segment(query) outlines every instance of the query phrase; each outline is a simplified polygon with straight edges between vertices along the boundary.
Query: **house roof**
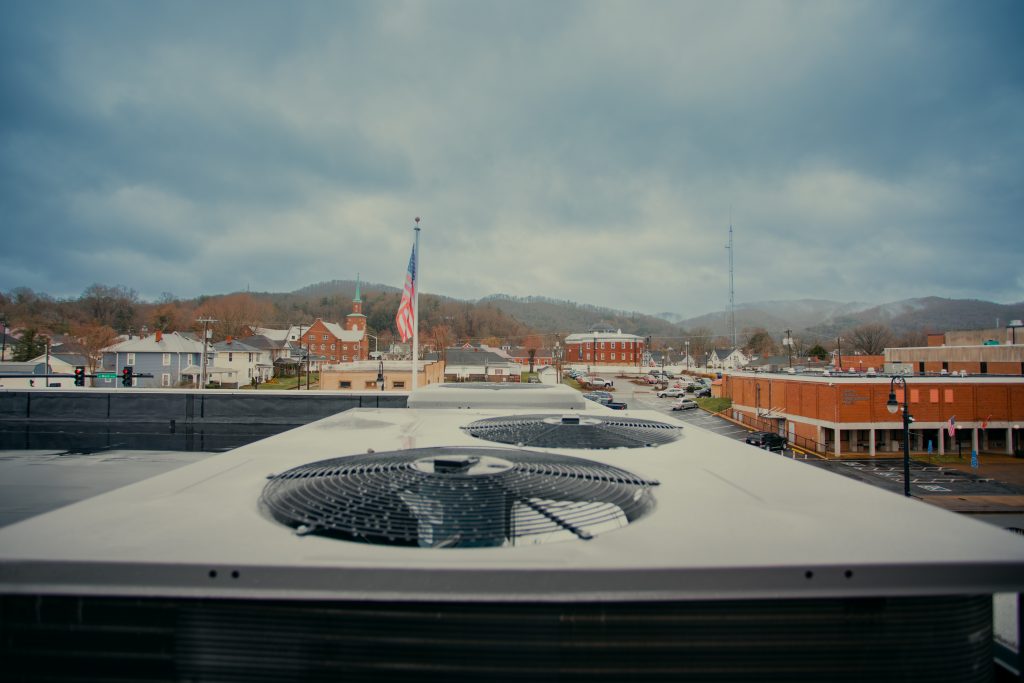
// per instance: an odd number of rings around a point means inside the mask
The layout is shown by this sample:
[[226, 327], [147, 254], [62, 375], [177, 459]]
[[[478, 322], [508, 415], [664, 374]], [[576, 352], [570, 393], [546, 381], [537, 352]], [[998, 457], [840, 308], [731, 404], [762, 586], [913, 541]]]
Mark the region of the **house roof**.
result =
[[4, 362], [0, 363], [0, 372], [7, 373], [23, 373], [27, 375], [36, 374], [46, 374], [47, 370], [45, 362], [40, 362], [31, 361], [27, 362]]
[[212, 348], [219, 352], [257, 353], [261, 352], [259, 348], [237, 340], [232, 340], [231, 342], [223, 341], [212, 344]]
[[106, 353], [119, 353], [123, 352], [144, 353], [149, 352], [158, 353], [203, 353], [203, 344], [198, 341], [186, 338], [177, 332], [163, 334], [161, 340], [157, 342], [157, 335], [152, 335], [144, 338], [130, 339], [102, 349]]
[[[475, 365], [502, 366], [515, 365], [517, 364], [493, 352], [480, 350], [469, 350], [461, 348], [448, 348], [445, 352], [446, 365]], [[426, 355], [426, 359], [435, 360], [439, 359], [439, 354], [435, 352]]]
[[277, 350], [288, 348], [289, 344], [287, 340], [283, 338], [279, 339], [274, 339], [260, 334], [242, 338], [241, 342], [257, 349], [266, 351]]

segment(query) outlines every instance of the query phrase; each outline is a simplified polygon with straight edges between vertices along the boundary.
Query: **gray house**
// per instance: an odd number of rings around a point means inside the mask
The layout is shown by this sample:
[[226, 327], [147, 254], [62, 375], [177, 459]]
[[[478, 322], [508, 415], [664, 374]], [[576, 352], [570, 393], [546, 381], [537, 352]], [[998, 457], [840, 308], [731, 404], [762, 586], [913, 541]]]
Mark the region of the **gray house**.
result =
[[[202, 362], [203, 343], [174, 332], [166, 334], [159, 332], [144, 338], [130, 339], [103, 349], [102, 367], [97, 368], [97, 372], [115, 372], [118, 376], [114, 379], [96, 380], [95, 387], [121, 387], [120, 373], [125, 366], [132, 366], [135, 373], [152, 374], [152, 378], [135, 378], [134, 386], [151, 388], [156, 387], [175, 387], [188, 379], [184, 372], [190, 366], [200, 366]], [[208, 347], [207, 363], [212, 366], [214, 355], [213, 348]]]

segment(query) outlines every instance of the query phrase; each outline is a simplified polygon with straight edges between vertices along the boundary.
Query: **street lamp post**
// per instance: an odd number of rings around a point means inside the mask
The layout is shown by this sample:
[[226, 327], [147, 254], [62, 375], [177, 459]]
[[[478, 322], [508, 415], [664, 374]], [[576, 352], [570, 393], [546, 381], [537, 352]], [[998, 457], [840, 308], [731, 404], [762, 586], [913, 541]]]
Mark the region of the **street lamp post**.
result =
[[689, 372], [690, 366], [690, 358], [689, 353], [690, 341], [686, 340], [684, 343], [685, 347], [686, 359], [686, 366], [687, 372]]
[[378, 386], [380, 391], [384, 392], [385, 381], [384, 374], [384, 365], [382, 359], [378, 359], [379, 363], [378, 374], [376, 382]]
[[909, 399], [906, 378], [895, 376], [891, 378], [890, 391], [886, 407], [890, 414], [895, 414], [900, 407], [895, 395], [895, 387], [897, 383], [901, 384], [903, 392], [902, 415], [903, 422], [904, 478], [904, 495], [910, 497], [910, 425], [913, 419], [909, 412]]
[[[597, 342], [598, 334], [595, 330], [594, 334], [592, 356], [594, 368], [595, 373], [597, 370], [597, 352], [596, 354], [597, 346]], [[589, 367], [588, 372], [589, 374]]]

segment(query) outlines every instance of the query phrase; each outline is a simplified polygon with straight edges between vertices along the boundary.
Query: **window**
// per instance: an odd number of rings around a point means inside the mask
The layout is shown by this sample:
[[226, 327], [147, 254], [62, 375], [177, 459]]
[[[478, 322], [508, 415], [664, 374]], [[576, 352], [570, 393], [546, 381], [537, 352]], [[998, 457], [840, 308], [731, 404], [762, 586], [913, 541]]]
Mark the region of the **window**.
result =
[[[169, 387], [171, 384], [171, 377], [169, 373], [163, 373], [161, 376], [161, 386], [165, 387]], [[168, 353], [164, 355], [169, 355]]]
[[331, 361], [335, 361], [336, 360], [336, 356], [335, 355], [331, 355], [330, 358]]
[[396, 389], [401, 388], [405, 388], [405, 381], [393, 381], [392, 383], [392, 387]]
[[315, 341], [315, 335], [313, 334], [309, 334], [308, 337], [309, 341]]
[[929, 389], [929, 399], [931, 403], [939, 403], [939, 389]]
[[987, 362], [981, 362], [980, 365], [980, 373], [983, 374], [987, 374], [988, 372]]
[[343, 355], [342, 358], [342, 360], [346, 362], [348, 361], [348, 357], [347, 355]]
[[377, 385], [375, 380], [366, 380], [365, 383], [365, 388], [368, 389], [377, 389]]
[[918, 371], [921, 375], [925, 373], [925, 362], [921, 360], [918, 364]]
[[327, 341], [329, 337], [327, 336], [329, 335], [325, 334], [323, 336], [323, 341]]
[[248, 362], [250, 362], [250, 364], [253, 360], [253, 355], [254, 354], [250, 353], [248, 355]]
[[344, 389], [351, 389], [351, 381], [345, 380], [343, 380], [339, 382], [339, 388]]
[[336, 344], [334, 343], [333, 342], [330, 346], [330, 350], [334, 351], [335, 349], [336, 351]]
[[229, 352], [228, 355], [228, 361], [229, 363], [233, 361], [233, 352]]
[[949, 363], [947, 362], [943, 362], [942, 365], [942, 370], [948, 372], [949, 368]]
[[919, 390], [913, 388], [910, 392], [910, 403], [917, 403], [920, 401], [919, 394]]
[[129, 366], [135, 366], [136, 362], [136, 357], [135, 359], [136, 354], [133, 352], [129, 352], [127, 355], [127, 359], [125, 364]]
[[944, 389], [944, 401], [947, 403], [954, 403], [954, 391], [951, 389]]
[[616, 360], [616, 353], [612, 352], [611, 355], [611, 360]]
[[171, 353], [162, 353], [162, 366], [171, 366]]

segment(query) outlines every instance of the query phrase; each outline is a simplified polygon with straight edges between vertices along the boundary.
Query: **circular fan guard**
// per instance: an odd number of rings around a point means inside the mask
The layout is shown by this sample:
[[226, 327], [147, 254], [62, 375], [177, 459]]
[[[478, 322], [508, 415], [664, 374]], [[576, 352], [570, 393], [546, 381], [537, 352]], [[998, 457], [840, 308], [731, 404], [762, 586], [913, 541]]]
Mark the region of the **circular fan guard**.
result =
[[655, 446], [677, 440], [682, 432], [680, 427], [654, 421], [635, 418], [609, 418], [586, 415], [569, 415], [562, 417], [538, 414], [481, 419], [462, 428], [474, 437], [494, 442], [537, 447], [603, 449], [625, 447], [630, 448]]
[[548, 542], [577, 538], [588, 539], [604, 531], [621, 527], [652, 510], [655, 502], [649, 488], [659, 482], [644, 480], [622, 469], [579, 458], [520, 450], [458, 447], [416, 449], [336, 458], [303, 465], [271, 477], [262, 494], [260, 504], [270, 516], [300, 533], [376, 544], [430, 547], [487, 547]]

